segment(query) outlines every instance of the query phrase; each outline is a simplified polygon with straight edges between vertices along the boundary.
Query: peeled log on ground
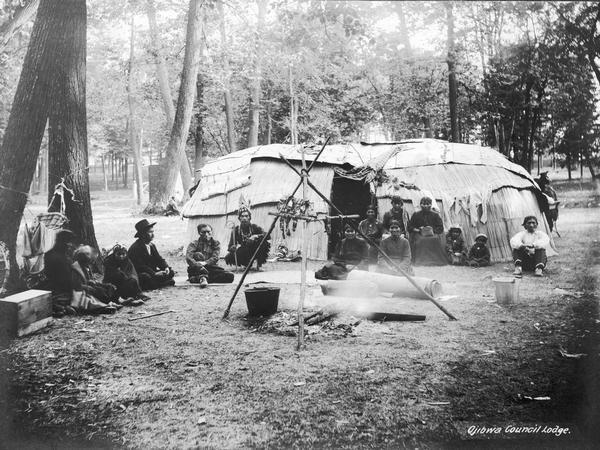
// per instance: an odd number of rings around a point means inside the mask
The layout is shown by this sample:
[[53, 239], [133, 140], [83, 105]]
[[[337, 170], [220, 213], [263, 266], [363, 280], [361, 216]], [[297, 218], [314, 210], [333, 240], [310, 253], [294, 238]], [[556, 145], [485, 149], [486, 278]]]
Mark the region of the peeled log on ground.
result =
[[[376, 284], [380, 292], [390, 292], [398, 296], [422, 299], [428, 299], [412, 285], [408, 279], [402, 276], [397, 276], [358, 270], [353, 270], [348, 275], [348, 281], [357, 282], [355, 281], [368, 282]], [[439, 297], [442, 293], [442, 285], [436, 280], [420, 277], [412, 277], [413, 280], [426, 292], [434, 298]]]
[[377, 284], [368, 281], [358, 280], [354, 281], [336, 280], [327, 280], [327, 282], [320, 284], [323, 294], [330, 296], [338, 296], [356, 298], [373, 298], [378, 296], [379, 290]]

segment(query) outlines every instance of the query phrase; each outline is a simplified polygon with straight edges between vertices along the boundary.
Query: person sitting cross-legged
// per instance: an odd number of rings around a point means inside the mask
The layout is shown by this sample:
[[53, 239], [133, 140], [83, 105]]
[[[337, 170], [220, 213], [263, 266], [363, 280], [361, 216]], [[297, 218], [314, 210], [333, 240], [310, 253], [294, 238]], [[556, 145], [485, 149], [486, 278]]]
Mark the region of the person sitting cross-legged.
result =
[[259, 249], [259, 246], [265, 233], [261, 227], [251, 222], [251, 213], [249, 209], [245, 207], [240, 207], [238, 217], [240, 224], [233, 229], [229, 244], [228, 253], [225, 258], [225, 262], [229, 265], [242, 266], [248, 266], [252, 257], [258, 248], [256, 260], [258, 270], [265, 263], [270, 249], [270, 243], [268, 237]]
[[523, 271], [534, 271], [534, 275], [541, 277], [545, 268], [547, 263], [546, 248], [550, 242], [548, 235], [544, 232], [537, 229], [538, 225], [538, 221], [536, 217], [532, 215], [524, 218], [523, 225], [525, 230], [517, 233], [510, 239], [510, 243], [513, 250], [513, 258], [515, 265], [514, 275], [521, 275]]
[[187, 248], [186, 253], [186, 261], [188, 265], [188, 275], [190, 283], [199, 283], [200, 287], [205, 287], [210, 283], [229, 283], [233, 282], [234, 277], [233, 273], [229, 272], [217, 265], [220, 253], [220, 243], [212, 237], [212, 227], [207, 224], [200, 224], [197, 228], [199, 235], [199, 239], [190, 243]]
[[[399, 221], [393, 220], [390, 222], [389, 229], [391, 235], [383, 240], [380, 247], [383, 252], [399, 267], [407, 274], [412, 275], [413, 271], [411, 264], [411, 251], [409, 241], [402, 236], [401, 227]], [[379, 252], [378, 259], [378, 272], [394, 275], [402, 275], [402, 273], [393, 265]]]
[[467, 265], [474, 267], [479, 267], [490, 266], [491, 262], [491, 256], [489, 248], [487, 246], [487, 241], [488, 239], [486, 235], [480, 232], [475, 238], [475, 243], [470, 249], [467, 256]]
[[133, 264], [127, 255], [127, 250], [123, 245], [116, 244], [111, 250], [108, 255], [104, 260], [104, 283], [110, 283], [116, 286], [117, 295], [125, 300], [123, 304], [138, 306], [143, 305], [145, 301], [151, 298], [143, 294], [139, 282], [138, 275]]
[[128, 256], [138, 274], [140, 286], [143, 290], [152, 290], [175, 285], [173, 278], [175, 273], [159, 253], [153, 241], [154, 237], [154, 232], [153, 228], [156, 223], [149, 223], [147, 219], [144, 219], [135, 224], [136, 232], [135, 237], [139, 238], [129, 247]]

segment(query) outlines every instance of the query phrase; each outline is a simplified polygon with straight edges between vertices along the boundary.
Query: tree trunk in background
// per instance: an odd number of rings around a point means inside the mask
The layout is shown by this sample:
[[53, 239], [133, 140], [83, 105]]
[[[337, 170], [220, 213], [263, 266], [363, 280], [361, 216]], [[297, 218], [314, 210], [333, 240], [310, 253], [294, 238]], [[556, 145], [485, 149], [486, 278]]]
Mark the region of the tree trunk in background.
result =
[[4, 49], [14, 34], [20, 30], [20, 28], [33, 18], [39, 6], [40, 0], [28, 0], [24, 5], [17, 8], [12, 18], [4, 23], [0, 26], [0, 51]]
[[230, 153], [237, 151], [234, 121], [234, 111], [230, 85], [230, 78], [229, 57], [226, 50], [227, 42], [225, 27], [225, 16], [223, 8], [223, 0], [217, 0], [217, 6], [220, 17], [220, 22], [219, 27], [220, 31], [221, 43], [223, 50], [222, 54], [224, 75], [223, 86], [227, 132], [228, 144]]
[[449, 98], [449, 107], [451, 130], [450, 141], [456, 143], [460, 141], [458, 126], [457, 105], [457, 86], [455, 68], [456, 63], [455, 58], [456, 58], [454, 38], [454, 28], [453, 7], [452, 2], [445, 2], [447, 17], [447, 42], [448, 52], [447, 56], [448, 72]]
[[[134, 161], [134, 172], [136, 183], [136, 202], [139, 206], [142, 200], [143, 190], [142, 160], [141, 153], [141, 147], [135, 113], [135, 101], [133, 97], [133, 79], [134, 57], [134, 33], [135, 27], [133, 14], [131, 19], [130, 42], [130, 52], [127, 73], [127, 96], [129, 111], [129, 122], [128, 126], [129, 132], [129, 139]], [[114, 166], [114, 156], [113, 158], [113, 168]], [[114, 178], [114, 168], [113, 170], [113, 180]]]
[[412, 49], [409, 37], [408, 30], [406, 23], [406, 17], [405, 12], [403, 6], [403, 2], [392, 2], [396, 9], [399, 19], [400, 25], [399, 35], [400, 33], [400, 40], [404, 47], [404, 53], [406, 57], [412, 56]]
[[[151, 46], [151, 52], [154, 56], [157, 72], [157, 76], [168, 128], [172, 129], [175, 114], [168, 76], [168, 72], [163, 54], [160, 49], [155, 6], [153, 0], [147, 0], [147, 5], [146, 10], [148, 18]], [[184, 150], [184, 155], [180, 169], [181, 178], [184, 189], [186, 192], [191, 186], [193, 178], [188, 160]]]
[[201, 38], [203, 33], [201, 17], [201, 0], [190, 0], [188, 14], [185, 51], [181, 81], [174, 123], [166, 153], [163, 176], [158, 181], [157, 189], [145, 211], [150, 212], [162, 212], [174, 191], [181, 162], [181, 156], [185, 147], [189, 130], [192, 115], [195, 93], [195, 85], [199, 68]]
[[59, 44], [62, 38], [62, 31], [69, 16], [68, 12], [75, 2], [71, 1], [56, 2], [44, 0], [40, 3], [39, 12], [35, 21], [4, 136], [0, 153], [0, 218], [0, 240], [6, 244], [10, 254], [10, 268], [9, 283], [14, 287], [17, 283], [19, 274], [15, 251], [18, 230], [27, 199], [27, 194], [33, 177], [48, 116], [54, 79], [55, 67], [61, 58]]
[[257, 0], [258, 10], [257, 26], [255, 32], [255, 56], [254, 72], [251, 89], [250, 100], [248, 134], [248, 140], [247, 147], [253, 147], [258, 145], [259, 122], [260, 114], [261, 83], [262, 75], [262, 35], [267, 8], [268, 0]]
[[203, 74], [199, 71], [196, 82], [196, 93], [197, 107], [196, 119], [195, 142], [195, 151], [194, 168], [195, 180], [198, 181], [200, 177], [200, 169], [205, 165], [204, 142], [204, 119], [206, 112], [206, 108], [204, 102], [204, 79]]
[[48, 166], [49, 182], [51, 189], [64, 177], [66, 186], [73, 190], [74, 198], [65, 197], [66, 208], [65, 213], [69, 220], [66, 227], [75, 233], [82, 243], [98, 248], [93, 222], [89, 188], [86, 101], [86, 29], [87, 21], [86, 0], [71, 0], [64, 2], [70, 5], [64, 12], [64, 24], [61, 30], [62, 39], [55, 44], [60, 55], [54, 75], [54, 85], [52, 107], [49, 112], [49, 162]]
[[101, 157], [102, 170], [103, 174], [104, 187], [104, 191], [108, 191], [109, 190], [108, 185], [108, 179], [107, 175], [106, 166], [105, 156], [103, 154]]

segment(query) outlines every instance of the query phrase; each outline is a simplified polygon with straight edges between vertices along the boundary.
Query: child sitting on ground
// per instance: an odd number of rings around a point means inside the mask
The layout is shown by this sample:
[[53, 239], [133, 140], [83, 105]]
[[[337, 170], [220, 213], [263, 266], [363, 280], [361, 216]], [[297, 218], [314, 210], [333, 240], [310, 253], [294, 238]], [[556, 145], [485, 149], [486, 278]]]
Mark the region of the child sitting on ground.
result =
[[464, 265], [466, 260], [467, 253], [467, 249], [462, 234], [462, 229], [458, 226], [451, 226], [446, 236], [446, 252], [448, 256], [449, 261], [454, 265]]
[[467, 258], [467, 264], [472, 267], [482, 267], [490, 265], [490, 252], [487, 246], [488, 237], [482, 233], [477, 235], [475, 239], [475, 243], [469, 251]]

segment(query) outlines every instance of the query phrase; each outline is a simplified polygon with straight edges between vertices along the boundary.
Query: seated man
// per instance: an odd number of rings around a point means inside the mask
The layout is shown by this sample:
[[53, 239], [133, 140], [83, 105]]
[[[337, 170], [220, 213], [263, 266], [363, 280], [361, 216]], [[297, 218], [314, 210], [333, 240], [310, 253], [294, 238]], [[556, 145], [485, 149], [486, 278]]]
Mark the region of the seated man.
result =
[[467, 264], [472, 267], [480, 267], [489, 266], [491, 263], [491, 257], [489, 249], [486, 244], [488, 239], [486, 235], [480, 232], [475, 238], [475, 244], [471, 248], [468, 253], [467, 260]]
[[114, 313], [120, 306], [115, 303], [118, 297], [116, 294], [116, 289], [114, 285], [97, 282], [93, 279], [91, 265], [94, 261], [97, 255], [94, 249], [89, 246], [84, 245], [75, 250], [74, 255], [75, 262], [72, 265], [72, 283], [73, 295], [71, 306], [81, 312], [102, 313]]
[[442, 243], [444, 230], [442, 220], [438, 213], [432, 210], [432, 199], [428, 197], [423, 197], [420, 202], [421, 210], [413, 214], [408, 224], [412, 257], [415, 265], [437, 266], [448, 264], [448, 259]]
[[128, 251], [128, 256], [138, 274], [140, 286], [143, 290], [152, 290], [175, 285], [173, 278], [175, 273], [162, 257], [159, 253], [156, 247], [152, 242], [154, 238], [154, 232], [153, 228], [156, 223], [150, 223], [145, 218], [134, 225], [137, 231], [134, 237], [138, 238], [130, 247]]
[[117, 295], [122, 298], [134, 306], [139, 306], [143, 304], [145, 300], [149, 300], [149, 297], [142, 294], [138, 276], [133, 264], [127, 255], [127, 250], [123, 245], [116, 244], [111, 250], [108, 255], [104, 260], [104, 277], [103, 282], [113, 284], [116, 288]]
[[[389, 229], [391, 234], [381, 242], [381, 250], [399, 267], [407, 274], [412, 275], [413, 271], [411, 264], [411, 252], [408, 240], [402, 236], [401, 229], [399, 221], [391, 220]], [[379, 272], [394, 275], [402, 275], [382, 254], [378, 254], [378, 260]]]
[[[229, 242], [228, 253], [225, 258], [225, 262], [229, 265], [242, 266], [247, 266], [260, 243], [265, 233], [260, 226], [251, 223], [251, 215], [250, 210], [244, 207], [240, 207], [238, 217], [240, 224], [234, 228]], [[266, 261], [270, 248], [270, 244], [267, 238], [260, 248], [256, 259], [258, 270]]]
[[450, 227], [446, 237], [446, 251], [448, 258], [452, 263], [454, 265], [464, 265], [466, 261], [467, 251], [466, 245], [463, 237], [461, 228], [457, 225]]
[[322, 268], [315, 272], [315, 278], [320, 279], [330, 279], [341, 280], [346, 279], [348, 273], [353, 267], [348, 267], [349, 265], [363, 269], [367, 269], [368, 255], [368, 244], [363, 240], [357, 237], [356, 233], [350, 224], [346, 224], [344, 228], [345, 232], [345, 238], [337, 244], [335, 251], [332, 258], [334, 262], [328, 262]]
[[522, 224], [526, 230], [517, 233], [511, 238], [510, 243], [513, 250], [513, 258], [515, 265], [514, 275], [521, 275], [523, 271], [534, 271], [534, 275], [541, 277], [547, 262], [546, 249], [550, 241], [548, 236], [545, 232], [537, 230], [538, 222], [536, 216], [526, 216]]
[[[383, 226], [381, 222], [377, 220], [377, 210], [374, 205], [370, 205], [367, 207], [366, 214], [367, 218], [359, 223], [359, 229], [362, 233], [373, 241], [376, 245], [380, 244], [383, 233]], [[369, 246], [369, 263], [377, 263], [378, 252], [374, 246]]]
[[199, 235], [199, 239], [190, 243], [187, 248], [186, 253], [186, 261], [188, 265], [188, 274], [190, 283], [199, 283], [201, 287], [205, 287], [210, 283], [229, 283], [233, 282], [234, 277], [233, 273], [226, 271], [221, 267], [217, 265], [220, 253], [220, 243], [212, 237], [212, 227], [207, 224], [199, 224], [197, 228]]
[[44, 270], [45, 280], [41, 282], [37, 288], [52, 291], [52, 297], [53, 313], [59, 317], [67, 313], [74, 314], [75, 310], [71, 308], [72, 291], [71, 274], [72, 254], [75, 244], [75, 236], [70, 230], [62, 230], [57, 233], [54, 246], [49, 251], [44, 254]]
[[167, 216], [171, 216], [180, 215], [180, 213], [177, 207], [177, 203], [175, 199], [175, 197], [171, 196], [169, 200], [165, 209], [164, 215]]

